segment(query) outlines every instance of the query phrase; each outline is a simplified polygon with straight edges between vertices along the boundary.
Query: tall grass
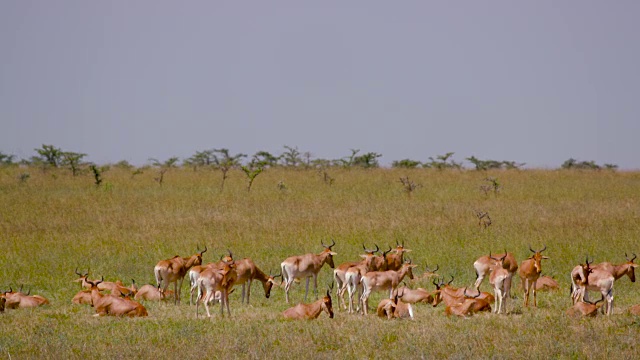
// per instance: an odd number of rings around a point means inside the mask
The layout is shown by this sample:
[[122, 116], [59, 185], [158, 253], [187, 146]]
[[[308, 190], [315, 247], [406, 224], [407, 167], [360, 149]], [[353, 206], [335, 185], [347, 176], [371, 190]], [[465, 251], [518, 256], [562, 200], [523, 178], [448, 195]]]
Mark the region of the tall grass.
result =
[[[114, 168], [103, 174], [104, 184], [96, 188], [90, 175], [75, 177], [62, 170], [43, 172], [34, 169], [25, 183], [17, 180], [23, 169], [0, 168], [0, 290], [22, 285], [51, 300], [51, 305], [32, 310], [8, 310], [0, 316], [0, 356], [14, 359], [35, 357], [58, 358], [205, 358], [387, 358], [391, 357], [426, 358], [548, 358], [636, 358], [640, 321], [625, 312], [630, 305], [640, 303], [637, 287], [627, 277], [616, 282], [614, 314], [608, 318], [576, 319], [565, 317], [564, 310], [569, 307], [569, 271], [588, 254], [597, 261], [624, 262], [624, 253], [640, 253], [640, 173], [535, 170], [490, 172], [381, 169], [369, 170], [328, 170], [335, 181], [330, 187], [316, 171], [269, 169], [258, 176], [250, 192], [246, 191], [246, 177], [239, 171], [233, 172], [220, 192], [221, 173], [203, 170], [173, 169], [166, 173], [161, 187], [153, 179], [157, 174], [151, 169], [133, 177], [129, 171]], [[485, 314], [466, 319], [444, 317], [443, 309], [418, 304], [416, 321], [383, 321], [372, 315], [366, 318], [337, 311], [333, 321], [323, 315], [314, 322], [284, 321], [279, 314], [287, 308], [282, 289], [273, 289], [271, 299], [265, 299], [261, 287], [254, 284], [251, 306], [240, 305], [238, 291], [231, 296], [232, 316], [221, 318], [216, 306], [212, 319], [195, 319], [195, 309], [187, 304], [146, 304], [151, 316], [143, 319], [94, 318], [91, 307], [72, 305], [70, 300], [79, 289], [73, 269], [90, 270], [92, 277], [152, 284], [154, 263], [177, 254], [187, 256], [206, 245], [205, 262], [215, 261], [230, 248], [236, 258], [251, 257], [265, 272], [278, 270], [280, 262], [288, 256], [321, 251], [321, 241], [336, 240], [336, 263], [357, 259], [363, 245], [385, 247], [404, 241], [415, 264], [439, 266], [441, 275], [454, 276], [454, 286], [471, 285], [475, 278], [472, 263], [479, 256], [508, 249], [521, 261], [530, 255], [529, 247], [547, 249], [542, 271], [560, 281], [562, 291], [538, 294], [538, 308], [523, 308], [519, 279], [514, 282], [518, 298], [509, 302], [509, 316]], [[484, 194], [479, 188], [487, 176], [498, 178], [503, 187], [498, 194]], [[398, 179], [405, 175], [421, 186], [408, 197]], [[486, 229], [478, 226], [475, 210], [489, 211], [493, 223]], [[318, 281], [322, 292], [331, 281], [331, 270], [324, 268]], [[292, 302], [303, 300], [304, 283], [292, 286]], [[425, 280], [408, 282], [410, 286], [434, 287]], [[371, 304], [376, 304], [385, 294], [373, 294]], [[281, 181], [287, 185], [284, 190], [276, 185]]]

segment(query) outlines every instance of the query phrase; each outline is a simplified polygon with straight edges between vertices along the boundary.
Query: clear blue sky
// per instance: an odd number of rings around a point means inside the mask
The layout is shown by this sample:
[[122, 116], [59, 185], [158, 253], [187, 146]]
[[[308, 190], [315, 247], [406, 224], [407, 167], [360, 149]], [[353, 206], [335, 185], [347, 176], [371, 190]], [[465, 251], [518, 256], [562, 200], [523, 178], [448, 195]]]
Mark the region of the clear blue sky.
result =
[[42, 143], [89, 154], [87, 160], [102, 163], [124, 160], [143, 165], [151, 157], [163, 160], [175, 155], [183, 159], [200, 150], [220, 148], [251, 155], [261, 149], [280, 155], [288, 144], [319, 158], [335, 159], [349, 155], [352, 148], [383, 154], [381, 164], [406, 158], [421, 160], [451, 151], [458, 162], [473, 155], [481, 159], [524, 161], [531, 167], [557, 167], [567, 158], [617, 164], [626, 169], [640, 169], [640, 1], [110, 1], [59, 1], [0, 0], [0, 151], [28, 159]]

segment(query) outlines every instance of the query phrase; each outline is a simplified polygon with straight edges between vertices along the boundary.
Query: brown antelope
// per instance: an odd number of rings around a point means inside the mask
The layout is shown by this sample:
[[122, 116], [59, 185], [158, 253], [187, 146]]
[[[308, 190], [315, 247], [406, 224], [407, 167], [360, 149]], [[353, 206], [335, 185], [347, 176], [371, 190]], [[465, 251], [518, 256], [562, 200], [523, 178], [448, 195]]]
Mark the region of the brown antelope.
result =
[[314, 292], [317, 300], [318, 295], [317, 288], [317, 276], [324, 263], [328, 264], [330, 268], [334, 268], [333, 256], [338, 254], [331, 250], [335, 243], [332, 239], [332, 245], [326, 245], [321, 241], [322, 246], [325, 248], [320, 254], [308, 254], [297, 256], [293, 256], [286, 259], [281, 263], [281, 272], [285, 286], [285, 298], [287, 303], [289, 303], [289, 290], [295, 279], [302, 279], [306, 278], [306, 284], [304, 302], [307, 298], [310, 278], [313, 277], [314, 283]]
[[[120, 296], [121, 295], [123, 296], [135, 294], [137, 287], [134, 280], [132, 278], [132, 285], [129, 287], [125, 287], [123, 283], [119, 280], [112, 282], [105, 281], [99, 282], [99, 291], [110, 291], [112, 295]], [[91, 285], [89, 284], [88, 279], [89, 271], [84, 274], [79, 273], [76, 267], [75, 273], [80, 277], [73, 282], [81, 282], [81, 287], [85, 288], [90, 289]], [[98, 280], [93, 280], [94, 283]]]
[[172, 258], [158, 262], [154, 268], [154, 272], [157, 284], [162, 286], [165, 293], [170, 283], [174, 283], [174, 303], [177, 304], [180, 300], [180, 294], [184, 277], [189, 269], [194, 266], [202, 264], [202, 254], [207, 251], [206, 245], [204, 250], [195, 254], [190, 257], [184, 258], [177, 255]]
[[533, 306], [537, 308], [536, 293], [537, 295], [536, 284], [542, 270], [541, 263], [541, 259], [549, 259], [549, 257], [541, 255], [541, 253], [546, 250], [546, 245], [540, 250], [533, 250], [530, 246], [530, 251], [534, 253], [530, 258], [522, 262], [518, 271], [519, 276], [524, 285], [524, 306], [528, 307], [530, 293], [533, 292]]
[[[481, 285], [484, 279], [489, 273], [495, 262], [488, 256], [482, 256], [475, 261], [473, 265], [476, 273], [476, 280], [474, 284], [475, 291], [479, 291]], [[506, 296], [511, 297], [510, 290], [513, 277], [518, 269], [518, 263], [513, 253], [507, 252], [503, 254], [495, 254], [495, 258], [499, 258], [506, 254], [504, 265], [510, 276], [506, 279], [507, 283], [506, 286], [509, 290]]]
[[[442, 282], [436, 283], [434, 279], [433, 283], [436, 287], [436, 291], [432, 292], [433, 300], [432, 304], [435, 308], [440, 302], [444, 302], [446, 306], [453, 305], [462, 302], [466, 292], [466, 288], [456, 288], [451, 285], [453, 278], [447, 283]], [[485, 300], [490, 303], [495, 301], [495, 297], [489, 293], [483, 292], [478, 291], [478, 295], [476, 298], [481, 300]]]
[[536, 283], [536, 290], [539, 291], [554, 291], [559, 289], [560, 287], [559, 283], [552, 277], [547, 275], [543, 275], [538, 278], [538, 280]]
[[572, 269], [571, 274], [571, 296], [573, 304], [583, 300], [587, 284], [588, 286], [589, 275], [593, 272], [593, 268], [590, 266], [593, 261], [589, 263], [588, 256], [587, 256], [585, 264], [578, 265]]
[[[359, 298], [362, 294], [362, 287], [361, 282], [362, 278], [367, 272], [374, 271], [378, 271], [374, 264], [375, 257], [372, 252], [367, 252], [367, 255], [361, 255], [363, 258], [362, 262], [355, 266], [350, 267], [345, 273], [345, 284], [348, 289], [349, 295], [349, 313], [353, 313], [353, 300], [356, 293], [359, 289], [360, 293]], [[360, 301], [358, 301], [358, 309], [355, 311], [359, 311], [360, 307]]]
[[22, 293], [21, 290], [15, 293], [10, 287], [10, 290], [2, 295], [5, 299], [4, 307], [9, 309], [28, 308], [32, 308], [41, 306], [50, 303], [47, 299], [39, 295], [30, 295], [30, 289], [27, 294]]
[[587, 291], [599, 291], [605, 301], [602, 307], [603, 312], [608, 315], [610, 315], [613, 309], [613, 287], [615, 280], [627, 275], [633, 283], [635, 280], [635, 268], [639, 265], [634, 263], [634, 261], [637, 257], [635, 253], [630, 260], [625, 252], [625, 256], [628, 262], [618, 265], [614, 265], [608, 262], [599, 263], [591, 267], [593, 270], [588, 277], [588, 283], [583, 298], [587, 300], [588, 296]]
[[388, 299], [386, 298], [381, 300], [377, 307], [377, 315], [380, 317], [386, 317], [387, 319], [398, 318], [407, 318], [414, 319], [413, 309], [411, 304], [403, 302], [401, 299], [404, 295], [404, 291], [405, 287], [396, 292], [396, 294], [393, 299]]
[[220, 292], [221, 311], [220, 309], [221, 316], [224, 316], [224, 309], [226, 305], [228, 316], [231, 316], [229, 301], [229, 295], [233, 286], [237, 278], [236, 265], [234, 261], [230, 262], [225, 262], [223, 268], [209, 267], [200, 273], [200, 276], [197, 281], [198, 289], [198, 296], [196, 300], [196, 318], [199, 316], [198, 311], [198, 306], [201, 299], [203, 301], [207, 315], [207, 317], [211, 317], [209, 309], [209, 305], [215, 298], [217, 292]]
[[[229, 255], [220, 257], [220, 261], [213, 263], [209, 263], [205, 265], [195, 265], [189, 269], [188, 274], [190, 285], [190, 305], [194, 304], [193, 303], [193, 299], [195, 293], [197, 297], [197, 281], [199, 277], [201, 272], [207, 268], [211, 267], [219, 269], [223, 269], [226, 263], [233, 261], [233, 255], [231, 250], [227, 250]], [[219, 301], [219, 296], [215, 298]]]
[[458, 303], [449, 305], [445, 308], [445, 313], [447, 316], [454, 315], [463, 317], [467, 317], [472, 315], [475, 313], [483, 311], [491, 311], [490, 303], [484, 299], [480, 299], [481, 292], [478, 291], [478, 295], [472, 296], [468, 295], [464, 287], [463, 295], [460, 299]]
[[146, 308], [138, 302], [113, 295], [104, 295], [99, 292], [98, 284], [103, 280], [94, 282], [86, 280], [91, 286], [92, 305], [95, 309], [96, 313], [94, 316], [103, 316], [107, 315], [116, 316], [143, 317], [148, 316]]
[[168, 290], [165, 293], [164, 289], [160, 286], [156, 286], [148, 284], [145, 284], [137, 291], [134, 298], [137, 301], [145, 300], [143, 301], [158, 301], [167, 300], [167, 296], [171, 296], [174, 291]]
[[5, 309], [6, 299], [4, 296], [4, 292], [2, 293], [0, 293], [0, 313], [4, 312]]
[[[375, 250], [367, 249], [363, 243], [363, 247], [365, 254], [359, 256], [363, 257], [363, 260], [355, 262], [356, 261], [351, 261], [343, 263], [336, 267], [333, 272], [334, 276], [334, 281], [337, 285], [336, 290], [336, 296], [338, 304], [339, 311], [342, 305], [343, 310], [347, 308], [344, 300], [344, 294], [347, 289], [348, 285], [346, 281], [346, 272], [352, 267], [362, 264], [365, 260], [366, 262], [368, 257], [373, 257], [373, 260], [369, 261], [374, 262], [376, 258], [373, 254], [379, 251], [379, 247], [375, 244], [376, 248]], [[374, 268], [374, 266], [370, 264], [370, 268]]]
[[91, 290], [80, 290], [72, 299], [72, 304], [90, 305], [92, 304], [91, 299]]
[[395, 252], [386, 256], [387, 264], [387, 270], [393, 270], [397, 271], [401, 268], [404, 262], [404, 257], [403, 259], [404, 254], [412, 250], [405, 248], [404, 241], [400, 244], [396, 239], [396, 247], [393, 249]]
[[407, 260], [397, 271], [393, 270], [368, 272], [362, 278], [363, 293], [360, 299], [365, 316], [368, 314], [368, 300], [373, 290], [389, 290], [389, 298], [392, 299], [394, 292], [405, 276], [409, 276], [410, 280], [414, 278], [412, 271], [413, 268], [418, 266], [411, 263], [411, 260]]
[[327, 313], [331, 319], [334, 315], [332, 307], [331, 291], [329, 288], [324, 297], [310, 304], [306, 304], [300, 303], [284, 311], [283, 315], [286, 319], [307, 320], [312, 320], [317, 318], [323, 311]]
[[629, 309], [629, 313], [636, 316], [640, 315], [640, 304], [638, 304], [631, 306]]
[[596, 304], [604, 299], [600, 299], [594, 303], [588, 302], [589, 301], [580, 300], [573, 305], [573, 306], [566, 310], [566, 315], [571, 316], [583, 316], [596, 317], [598, 308], [600, 308], [602, 304], [598, 305]]
[[236, 266], [237, 279], [234, 285], [242, 285], [241, 303], [244, 303], [245, 297], [245, 285], [246, 287], [246, 303], [249, 304], [251, 284], [254, 279], [262, 283], [266, 298], [268, 299], [273, 285], [276, 284], [275, 278], [281, 276], [281, 274], [266, 274], [256, 266], [254, 262], [249, 257], [235, 262]]
[[495, 307], [494, 312], [498, 314], [503, 313], [507, 314], [507, 295], [510, 291], [509, 287], [511, 283], [509, 280], [510, 274], [506, 268], [504, 262], [507, 256], [506, 251], [505, 254], [498, 258], [493, 258], [490, 253], [489, 257], [496, 262], [495, 263], [491, 271], [489, 278], [490, 284], [494, 286], [495, 302]]
[[425, 303], [429, 304], [433, 302], [434, 292], [430, 292], [423, 288], [411, 289], [405, 286], [397, 289], [397, 293], [401, 294], [400, 300], [404, 303], [411, 304], [421, 303]]
[[437, 274], [438, 268], [439, 270], [439, 265], [436, 264], [436, 267], [433, 269], [431, 269], [425, 265], [425, 272], [417, 278], [419, 279], [417, 280], [429, 280], [432, 278], [440, 276]]

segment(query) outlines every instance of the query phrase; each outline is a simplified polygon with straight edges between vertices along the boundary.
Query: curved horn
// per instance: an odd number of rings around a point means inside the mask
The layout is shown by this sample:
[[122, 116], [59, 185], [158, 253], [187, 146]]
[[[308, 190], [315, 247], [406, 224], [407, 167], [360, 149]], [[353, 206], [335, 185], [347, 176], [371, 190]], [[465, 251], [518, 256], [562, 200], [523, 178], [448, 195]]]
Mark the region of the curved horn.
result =
[[537, 252], [541, 252], [540, 253], [546, 250], [546, 245], [543, 245], [543, 248]]
[[207, 251], [208, 249], [206, 245], [205, 244], [205, 248], [201, 253], [200, 251], [200, 255], [201, 255]]
[[629, 259], [627, 254], [625, 251], [625, 257], [629, 262], [633, 262], [637, 257], [635, 253], [631, 254], [633, 255], [633, 258], [631, 259]]
[[436, 286], [436, 289], [439, 289], [440, 287], [439, 283], [436, 282], [436, 279], [433, 279], [432, 283]]
[[379, 252], [380, 249], [379, 248], [377, 244], [374, 244], [376, 248], [376, 251], [375, 249], [374, 253]]
[[537, 252], [531, 248], [531, 245], [529, 245], [529, 250], [534, 253]]
[[334, 239], [332, 239], [332, 243], [333, 244], [329, 245], [329, 249], [331, 249], [331, 247], [335, 246], [336, 243], [335, 243]]
[[392, 249], [390, 245], [389, 248], [387, 251], [384, 251], [382, 256], [384, 257], [382, 258], [386, 258], [387, 254], [392, 251]]
[[450, 274], [451, 280], [446, 284], [449, 285], [453, 282], [454, 278], [452, 274], [451, 276]]
[[586, 260], [585, 260], [587, 268], [588, 267], [593, 263], [593, 258], [590, 263], [589, 258], [589, 257], [590, 256], [586, 255]]
[[132, 278], [131, 277], [132, 283], [133, 284], [135, 285], [135, 280]]
[[78, 272], [78, 268], [76, 266], [75, 272], [77, 275], [81, 277], [84, 276], [84, 275]]
[[30, 294], [30, 289], [31, 291], [30, 287], [27, 294], [28, 297]]
[[229, 253], [229, 257], [232, 258], [233, 258], [233, 254], [230, 249], [227, 249], [228, 253]]
[[399, 246], [400, 245], [397, 239], [395, 239], [396, 245], [397, 246]]

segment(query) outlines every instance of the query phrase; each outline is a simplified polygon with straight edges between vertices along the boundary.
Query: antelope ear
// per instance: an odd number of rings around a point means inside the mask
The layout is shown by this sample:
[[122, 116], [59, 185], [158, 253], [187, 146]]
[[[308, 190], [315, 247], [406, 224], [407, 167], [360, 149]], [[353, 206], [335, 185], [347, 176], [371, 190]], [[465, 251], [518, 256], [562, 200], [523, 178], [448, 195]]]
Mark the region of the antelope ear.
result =
[[636, 263], [630, 265], [634, 268], [635, 268], [639, 266], [640, 266], [640, 264], [634, 264]]
[[410, 252], [413, 250], [409, 249], [403, 249], [404, 252]]
[[542, 256], [542, 259], [551, 259], [547, 256]]
[[330, 254], [333, 256], [338, 255], [336, 252], [330, 251]]
[[369, 256], [366, 255], [360, 254], [360, 257], [365, 259]]

